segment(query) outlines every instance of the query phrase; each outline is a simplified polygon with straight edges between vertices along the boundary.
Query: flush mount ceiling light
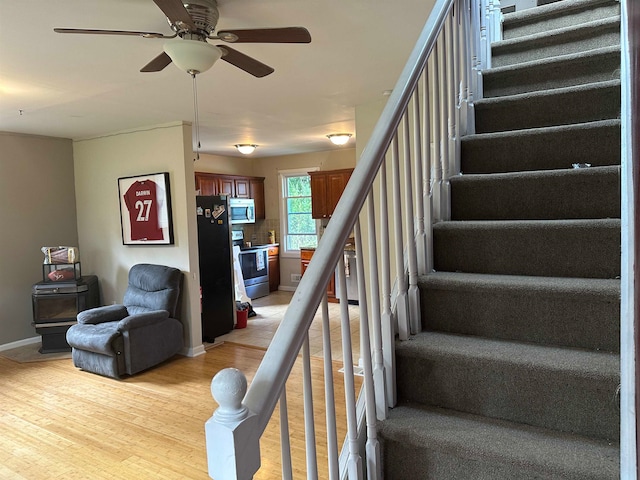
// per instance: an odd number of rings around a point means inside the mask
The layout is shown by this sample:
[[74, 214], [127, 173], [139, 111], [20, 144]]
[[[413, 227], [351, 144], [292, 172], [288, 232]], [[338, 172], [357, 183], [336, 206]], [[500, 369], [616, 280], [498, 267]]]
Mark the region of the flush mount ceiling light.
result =
[[222, 53], [219, 48], [204, 41], [181, 38], [176, 38], [165, 43], [163, 48], [166, 54], [170, 57], [172, 62], [181, 69], [191, 75], [202, 73], [211, 68], [215, 62], [221, 58]]
[[251, 144], [236, 144], [235, 146], [240, 153], [247, 155], [253, 153], [258, 146], [259, 145]]
[[345, 145], [349, 140], [352, 135], [353, 134], [345, 133], [339, 133], [335, 134], [331, 134], [327, 135], [327, 137], [333, 144], [341, 146], [341, 145]]

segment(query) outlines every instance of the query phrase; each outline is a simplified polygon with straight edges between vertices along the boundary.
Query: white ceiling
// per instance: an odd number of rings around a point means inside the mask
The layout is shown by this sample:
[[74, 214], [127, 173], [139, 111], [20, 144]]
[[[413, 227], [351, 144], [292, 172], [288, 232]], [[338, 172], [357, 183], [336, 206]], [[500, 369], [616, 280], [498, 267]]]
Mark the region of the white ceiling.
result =
[[[235, 44], [234, 48], [275, 68], [275, 73], [258, 79], [225, 62], [218, 62], [209, 71], [197, 76], [201, 152], [235, 157], [235, 143], [255, 143], [260, 145], [253, 156], [268, 156], [326, 150], [331, 147], [325, 135], [335, 132], [355, 132], [355, 106], [379, 99], [385, 90], [392, 89], [429, 13], [433, 0], [218, 0], [220, 14], [219, 29], [303, 26], [311, 32], [311, 44]], [[52, 32], [54, 27], [150, 31], [172, 34], [165, 17], [151, 0], [0, 0], [0, 131], [36, 134], [77, 139], [181, 120], [194, 121], [192, 78], [172, 64], [159, 73], [139, 73], [139, 69], [162, 51], [163, 40], [129, 36], [65, 35]]]

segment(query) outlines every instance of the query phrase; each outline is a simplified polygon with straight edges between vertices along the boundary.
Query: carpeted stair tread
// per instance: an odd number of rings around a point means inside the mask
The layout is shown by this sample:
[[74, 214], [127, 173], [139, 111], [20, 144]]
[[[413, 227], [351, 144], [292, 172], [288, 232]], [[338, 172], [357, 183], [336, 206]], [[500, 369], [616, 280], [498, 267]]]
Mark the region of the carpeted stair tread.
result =
[[415, 405], [404, 405], [391, 409], [388, 421], [379, 422], [379, 432], [383, 447], [386, 480], [422, 479], [427, 480], [457, 479], [490, 480], [614, 480], [619, 478], [619, 445], [554, 431], [437, 408]]
[[616, 279], [596, 279], [475, 274], [444, 272], [435, 272], [419, 278], [423, 330], [437, 331], [567, 347], [619, 352], [620, 281]]
[[619, 79], [620, 59], [620, 50], [618, 45], [583, 52], [552, 57], [501, 67], [497, 67], [486, 70], [482, 73], [484, 98], [490, 98], [507, 95], [514, 95], [530, 92], [553, 89]]
[[455, 176], [450, 179], [451, 191], [451, 219], [455, 221], [467, 220], [558, 219], [620, 218], [620, 166], [615, 166], [486, 174], [472, 174]]
[[436, 332], [420, 332], [406, 341], [396, 343], [396, 382], [400, 401], [429, 405], [546, 428], [613, 441], [619, 440], [619, 420], [616, 393], [619, 382], [620, 360], [617, 354], [539, 345]]
[[620, 21], [618, 16], [596, 20], [582, 24], [550, 30], [509, 40], [504, 40], [492, 43], [492, 55], [491, 66], [498, 67], [515, 64], [554, 56], [587, 51], [608, 46], [620, 45]]
[[620, 112], [621, 83], [619, 79], [583, 85], [560, 88], [548, 91], [540, 91], [480, 100], [475, 102], [475, 118], [476, 134], [485, 133], [580, 123], [619, 118]]
[[463, 174], [490, 173], [570, 168], [575, 163], [588, 163], [594, 166], [619, 165], [621, 152], [620, 147], [620, 119], [614, 119], [570, 125], [536, 128], [526, 130], [468, 135], [461, 139], [461, 170]]
[[551, 4], [504, 15], [503, 30], [503, 39], [510, 39], [555, 29], [619, 15], [620, 9], [619, 2], [612, 0], [563, 0]]
[[439, 222], [433, 226], [434, 238], [434, 267], [436, 271], [497, 274], [596, 278], [615, 278], [620, 275], [620, 219], [595, 219], [591, 220], [543, 220]]

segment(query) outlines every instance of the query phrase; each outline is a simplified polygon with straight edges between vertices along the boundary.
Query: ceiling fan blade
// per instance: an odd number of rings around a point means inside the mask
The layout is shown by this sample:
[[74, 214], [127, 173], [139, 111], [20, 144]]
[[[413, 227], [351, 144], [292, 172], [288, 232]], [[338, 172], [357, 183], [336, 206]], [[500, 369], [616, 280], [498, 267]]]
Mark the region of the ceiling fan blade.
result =
[[191, 29], [195, 29], [195, 26], [189, 13], [184, 6], [181, 0], [153, 0], [154, 2], [170, 20], [174, 24], [181, 22]]
[[171, 58], [164, 52], [163, 52], [156, 57], [141, 69], [140, 72], [157, 72], [162, 70], [172, 62]]
[[113, 35], [118, 35], [141, 36], [147, 38], [163, 38], [166, 36], [164, 34], [153, 32], [130, 31], [112, 30], [90, 29], [55, 28], [53, 30], [57, 33], [86, 34]]
[[237, 51], [225, 45], [217, 45], [217, 47], [221, 49], [223, 54], [221, 58], [225, 61], [247, 72], [256, 77], [260, 78], [268, 75], [274, 72], [274, 68], [262, 63], [255, 59]]
[[[264, 43], [311, 43], [311, 36], [307, 29], [302, 27], [287, 27], [283, 28], [244, 29], [236, 30], [224, 30], [218, 32], [218, 36], [224, 41], [228, 41], [234, 43], [255, 43], [259, 42]], [[234, 39], [226, 40], [224, 36], [229, 36]]]

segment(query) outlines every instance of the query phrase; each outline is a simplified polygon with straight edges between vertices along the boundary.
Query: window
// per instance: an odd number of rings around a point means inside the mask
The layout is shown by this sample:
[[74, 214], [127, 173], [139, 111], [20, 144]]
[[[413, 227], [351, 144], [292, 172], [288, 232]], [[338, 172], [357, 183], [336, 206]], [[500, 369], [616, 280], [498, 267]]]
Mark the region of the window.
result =
[[316, 221], [312, 217], [311, 188], [309, 175], [305, 172], [295, 171], [281, 172], [282, 190], [282, 233], [284, 253], [297, 253], [301, 247], [316, 247], [318, 242]]

